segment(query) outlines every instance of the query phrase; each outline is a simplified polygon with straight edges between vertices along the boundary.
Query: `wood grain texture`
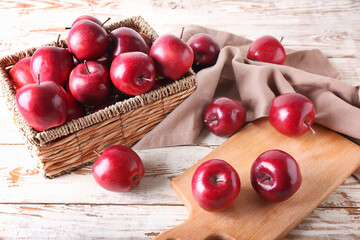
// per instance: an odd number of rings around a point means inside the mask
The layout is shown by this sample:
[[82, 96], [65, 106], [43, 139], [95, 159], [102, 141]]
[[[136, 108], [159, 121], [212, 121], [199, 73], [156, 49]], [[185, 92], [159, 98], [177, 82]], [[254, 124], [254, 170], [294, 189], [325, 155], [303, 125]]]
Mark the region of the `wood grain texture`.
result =
[[[179, 224], [187, 218], [188, 212], [169, 185], [171, 181], [226, 140], [215, 136], [205, 129], [194, 146], [185, 146], [138, 151], [145, 162], [147, 169], [144, 179], [135, 191], [127, 194], [118, 194], [104, 191], [93, 182], [90, 166], [55, 180], [45, 180], [34, 170], [35, 166], [7, 110], [2, 96], [0, 96], [0, 152], [2, 156], [0, 163], [0, 239], [65, 239], [115, 238], [120, 239], [152, 239], [161, 232]], [[0, 55], [4, 56], [32, 46], [37, 46], [55, 40], [59, 32], [64, 39], [67, 34], [64, 27], [70, 25], [75, 18], [82, 14], [92, 14], [104, 21], [109, 15], [114, 21], [133, 16], [140, 15], [153, 26], [158, 33], [162, 34], [187, 24], [197, 24], [237, 34], [252, 39], [268, 33], [278, 37], [284, 36], [284, 47], [295, 49], [319, 48], [342, 73], [341, 81], [354, 85], [360, 85], [360, 30], [358, 26], [360, 19], [360, 2], [356, 0], [313, 1], [309, 0], [290, 1], [284, 0], [273, 1], [263, 0], [254, 1], [216, 0], [135, 0], [131, 1], [119, 0], [106, 0], [102, 1], [84, 0], [0, 0], [0, 18], [2, 22], [0, 33]], [[358, 239], [359, 233], [360, 184], [351, 176], [340, 186], [294, 230], [288, 235], [286, 239]]]
[[[249, 124], [239, 132], [234, 135], [173, 181], [171, 185], [190, 211], [190, 217], [183, 223], [159, 235], [158, 240], [175, 239], [185, 239], [189, 240], [206, 239], [215, 234], [220, 234], [235, 239], [282, 239], [294, 228], [324, 200], [347, 178], [360, 166], [360, 147], [332, 131], [317, 125], [313, 127], [317, 134], [313, 135], [310, 131], [297, 138], [289, 138], [276, 131], [270, 124], [267, 118], [263, 118]], [[262, 200], [252, 188], [249, 175], [251, 167], [255, 159], [262, 153], [272, 149], [279, 149], [288, 153], [296, 159], [301, 169], [302, 181], [300, 189], [288, 200], [278, 203], [272, 203]], [[223, 212], [216, 213], [203, 210], [194, 200], [191, 189], [191, 180], [195, 170], [200, 164], [211, 159], [221, 159], [231, 164], [237, 172], [241, 180], [241, 191], [237, 199], [231, 207]]]
[[[177, 225], [186, 220], [187, 214], [183, 206], [158, 206], [136, 205], [83, 205], [79, 204], [75, 205], [69, 204], [65, 205], [61, 204], [8, 204], [6, 205], [0, 205], [0, 229], [1, 237], [5, 239], [101, 239], [119, 239], [123, 240], [136, 239], [150, 240], [159, 235], [159, 233], [172, 226]], [[360, 223], [358, 216], [360, 214], [359, 209], [355, 208], [347, 209], [318, 208], [313, 212], [294, 230], [285, 239], [323, 239], [354, 240], [360, 235], [360, 231], [358, 227]], [[157, 217], [154, 218], [155, 212]]]

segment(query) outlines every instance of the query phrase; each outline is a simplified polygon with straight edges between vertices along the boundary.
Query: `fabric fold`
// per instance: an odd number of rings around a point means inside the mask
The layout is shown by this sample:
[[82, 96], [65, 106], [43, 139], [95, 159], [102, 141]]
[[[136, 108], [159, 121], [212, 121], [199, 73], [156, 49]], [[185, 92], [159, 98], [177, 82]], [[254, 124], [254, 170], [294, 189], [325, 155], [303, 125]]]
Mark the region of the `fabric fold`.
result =
[[[246, 58], [247, 51], [252, 41], [234, 34], [194, 25], [187, 25], [182, 40], [187, 41], [192, 35], [203, 32], [213, 36], [218, 42], [221, 48], [217, 63], [212, 67], [201, 70], [196, 76], [197, 90], [190, 96], [151, 131], [134, 146], [135, 149], [170, 146], [194, 144], [203, 126], [203, 113], [206, 107], [214, 97], [225, 96], [240, 100], [247, 110], [247, 123], [262, 117], [267, 116], [272, 99], [277, 95], [289, 92], [297, 92], [306, 96], [314, 103], [316, 114], [315, 122], [326, 127], [345, 135], [358, 144], [360, 144], [360, 97], [359, 86], [352, 86], [340, 81], [341, 74], [318, 49], [297, 51], [286, 49], [287, 57], [284, 65], [280, 65], [251, 61]], [[176, 29], [173, 33], [177, 35], [182, 30]]]

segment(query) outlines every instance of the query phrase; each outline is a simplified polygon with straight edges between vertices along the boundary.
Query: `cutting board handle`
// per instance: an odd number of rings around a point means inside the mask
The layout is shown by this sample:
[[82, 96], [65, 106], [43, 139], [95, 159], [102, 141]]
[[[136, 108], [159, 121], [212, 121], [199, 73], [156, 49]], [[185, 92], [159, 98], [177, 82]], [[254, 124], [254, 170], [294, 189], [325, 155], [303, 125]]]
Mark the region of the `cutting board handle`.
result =
[[196, 225], [199, 225], [198, 221], [205, 221], [203, 220], [196, 220], [192, 218], [190, 218], [181, 224], [158, 235], [154, 240], [237, 240], [225, 234], [219, 233], [209, 232], [210, 229], [208, 229], [200, 227], [196, 227]]

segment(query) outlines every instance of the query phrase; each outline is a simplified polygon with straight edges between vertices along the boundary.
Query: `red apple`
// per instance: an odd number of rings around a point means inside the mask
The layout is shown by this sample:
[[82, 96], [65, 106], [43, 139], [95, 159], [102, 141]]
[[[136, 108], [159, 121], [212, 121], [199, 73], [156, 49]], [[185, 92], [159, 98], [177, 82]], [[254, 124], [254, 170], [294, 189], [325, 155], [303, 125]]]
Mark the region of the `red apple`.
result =
[[255, 60], [261, 62], [265, 62], [277, 64], [282, 64], [285, 62], [286, 56], [285, 50], [280, 41], [275, 38], [271, 36], [266, 35], [259, 38], [252, 43], [248, 51], [247, 59]]
[[235, 201], [239, 194], [241, 185], [239, 177], [235, 169], [229, 164], [223, 160], [217, 159], [211, 159], [201, 164], [195, 171], [193, 176], [191, 185], [193, 197], [200, 207], [207, 211], [218, 212], [223, 211], [231, 206]]
[[12, 82], [16, 91], [22, 87], [23, 86], [32, 83], [36, 83], [36, 82], [31, 73], [30, 67], [31, 57], [25, 57], [17, 62], [11, 69], [9, 72], [9, 75]]
[[233, 99], [225, 97], [220, 97], [215, 99], [206, 107], [204, 114], [204, 121], [207, 126], [215, 135], [223, 137], [229, 136], [239, 130], [244, 123], [246, 119], [246, 110], [241, 103]]
[[77, 119], [86, 115], [85, 109], [82, 106], [72, 95], [69, 91], [66, 91], [67, 103], [68, 107], [67, 116], [67, 121], [65, 122], [68, 122], [72, 120]]
[[30, 66], [32, 75], [34, 79], [37, 79], [39, 74], [41, 77], [41, 82], [49, 81], [53, 81], [59, 84], [64, 86], [67, 82], [69, 78], [70, 73], [73, 68], [74, 64], [73, 58], [70, 52], [66, 49], [58, 47], [50, 46], [41, 47], [35, 51], [31, 59]]
[[315, 112], [313, 104], [308, 98], [300, 94], [296, 93], [287, 93], [278, 96], [272, 100], [269, 112], [269, 120], [271, 124], [276, 130], [285, 135], [291, 137], [295, 137], [300, 136], [310, 129], [314, 132], [311, 127], [313, 125], [315, 118]]
[[256, 159], [251, 168], [251, 182], [254, 189], [261, 197], [268, 201], [275, 202], [285, 201], [293, 195], [300, 187], [302, 180], [302, 178], [299, 166], [295, 159], [290, 155], [283, 151], [275, 149], [276, 150], [270, 150], [263, 153]]
[[95, 60], [103, 56], [107, 49], [109, 44], [109, 36], [103, 27], [92, 21], [88, 20], [81, 20], [73, 25], [68, 35], [67, 43], [70, 51], [75, 55], [78, 60]]
[[140, 52], [131, 52], [127, 53], [124, 53], [116, 57], [113, 61], [111, 65], [110, 72], [110, 77], [112, 82], [116, 88], [125, 93], [129, 95], [136, 95], [144, 93], [151, 89], [154, 84], [156, 76], [155, 71], [155, 66], [152, 60], [149, 56], [144, 53]]
[[146, 54], [148, 54], [149, 50], [149, 48], [147, 44], [139, 33], [132, 29], [127, 27], [123, 27], [116, 29], [111, 32], [110, 35], [111, 41], [112, 39], [111, 58], [113, 59], [117, 56], [123, 53], [130, 52], [142, 52]]
[[186, 73], [189, 69], [193, 63], [194, 55], [193, 51], [189, 45], [179, 38], [173, 35], [167, 34], [156, 39], [152, 46], [150, 50], [150, 55], [155, 63], [157, 73], [161, 76], [169, 78], [174, 81], [178, 79]]
[[110, 82], [108, 69], [101, 64], [95, 61], [89, 61], [78, 65], [74, 68], [70, 75], [69, 84], [69, 89], [74, 98], [81, 103], [94, 106], [98, 106], [104, 103], [108, 99], [110, 92]]
[[205, 33], [200, 33], [193, 35], [187, 42], [192, 49], [194, 53], [194, 59], [193, 63], [192, 68], [197, 72], [204, 68], [206, 68], [212, 66], [216, 63], [220, 50], [220, 48], [216, 40], [211, 36]]
[[105, 150], [94, 164], [92, 168], [93, 176], [95, 180], [99, 185], [107, 190], [117, 192], [127, 192], [131, 190], [138, 185], [145, 172], [144, 166], [139, 156], [130, 148], [124, 146], [118, 145], [113, 145]]
[[103, 23], [97, 18], [93, 16], [89, 15], [81, 15], [83, 16], [78, 16], [80, 17], [76, 18], [72, 25], [73, 26], [78, 22], [84, 20], [89, 20], [101, 26], [102, 26]]
[[66, 122], [68, 108], [67, 103], [66, 95], [64, 89], [60, 85], [53, 81], [41, 82], [40, 81], [37, 83], [29, 84], [24, 86], [17, 92], [16, 97], [16, 104], [18, 109], [20, 113], [28, 124], [33, 128], [38, 131], [42, 131], [47, 130], [54, 127], [60, 126]]

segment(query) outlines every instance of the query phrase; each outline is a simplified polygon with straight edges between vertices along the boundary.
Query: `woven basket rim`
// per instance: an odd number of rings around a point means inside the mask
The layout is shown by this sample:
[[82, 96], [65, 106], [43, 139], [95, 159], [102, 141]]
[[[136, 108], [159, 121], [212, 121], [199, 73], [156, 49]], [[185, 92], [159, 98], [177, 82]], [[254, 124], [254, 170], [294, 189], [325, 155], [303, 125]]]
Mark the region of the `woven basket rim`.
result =
[[[0, 58], [0, 79], [1, 87], [9, 109], [13, 112], [14, 119], [17, 124], [19, 129], [23, 134], [28, 142], [33, 145], [41, 147], [59, 138], [69, 135], [78, 131], [120, 115], [137, 109], [156, 101], [160, 101], [164, 98], [185, 90], [195, 86], [195, 73], [190, 69], [181, 79], [170, 84], [140, 95], [135, 96], [116, 103], [96, 112], [87, 115], [81, 118], [73, 120], [62, 125], [48, 130], [39, 132], [34, 130], [24, 119], [19, 112], [16, 105], [16, 93], [6, 70], [7, 67], [13, 65], [22, 58], [30, 56], [39, 48], [43, 46], [56, 46], [56, 41], [37, 47], [31, 48]], [[159, 36], [150, 25], [140, 16], [136, 16], [113, 23], [106, 27], [107, 32], [122, 26], [134, 28], [149, 37], [152, 42]], [[59, 41], [59, 47], [67, 48], [66, 40]]]

